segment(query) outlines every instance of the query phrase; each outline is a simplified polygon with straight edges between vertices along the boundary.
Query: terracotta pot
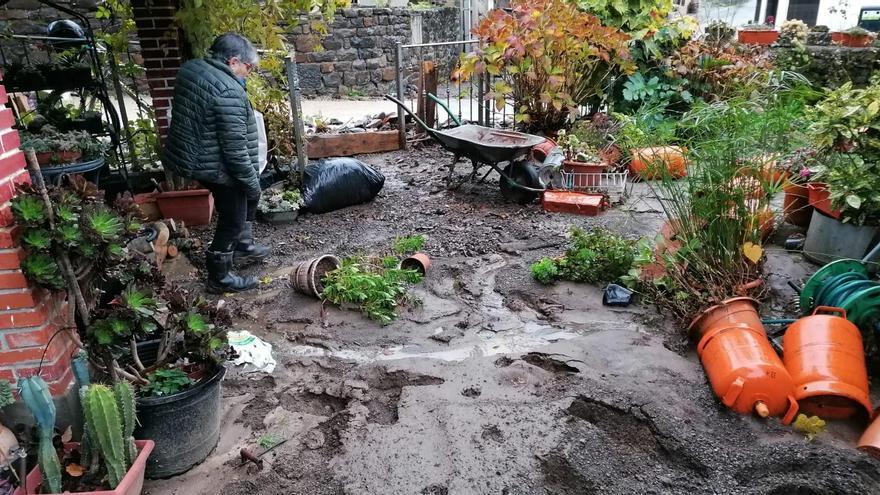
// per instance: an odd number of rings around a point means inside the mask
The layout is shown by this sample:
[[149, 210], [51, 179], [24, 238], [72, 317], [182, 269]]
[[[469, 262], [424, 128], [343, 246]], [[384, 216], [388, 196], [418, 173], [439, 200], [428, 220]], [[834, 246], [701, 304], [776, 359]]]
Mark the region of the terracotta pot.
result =
[[557, 143], [550, 139], [546, 139], [543, 143], [537, 145], [532, 148], [532, 157], [540, 163], [543, 163], [546, 158], [550, 152], [553, 148], [557, 147]]
[[811, 219], [813, 208], [810, 204], [809, 197], [809, 190], [807, 186], [801, 184], [789, 183], [784, 188], [784, 209], [785, 221], [793, 225], [804, 228], [808, 227]]
[[779, 32], [774, 30], [744, 30], [746, 29], [738, 31], [738, 41], [743, 44], [764, 45], [764, 46], [773, 44], [779, 39]]
[[[139, 454], [115, 490], [107, 490], [84, 492], [76, 492], [81, 495], [140, 495], [142, 491], [147, 460], [155, 446], [153, 440], [136, 440], [135, 444], [139, 450]], [[51, 492], [40, 490], [43, 480], [39, 467], [35, 467], [28, 475], [26, 482], [27, 492], [20, 487], [13, 494], [17, 495], [47, 494]], [[66, 451], [73, 451], [79, 449], [79, 443], [72, 443], [63, 444]]]
[[798, 410], [798, 404], [794, 396], [794, 385], [790, 375], [773, 349], [764, 331], [746, 327], [721, 327], [716, 327], [705, 334], [698, 345], [697, 350], [705, 371], [715, 393], [727, 407], [741, 414], [756, 414], [761, 417], [782, 416], [782, 424], [790, 424]]
[[583, 188], [596, 187], [601, 184], [601, 174], [607, 171], [607, 166], [603, 163], [598, 163], [582, 162], [571, 160], [565, 160], [563, 163], [563, 171], [578, 175], [571, 176], [573, 180], [570, 187], [576, 190]]
[[[801, 318], [789, 326], [783, 338], [784, 364], [795, 383], [795, 396], [803, 413], [829, 419], [844, 419], [856, 416], [870, 418], [872, 411], [863, 343], [860, 332], [854, 324], [846, 320], [846, 311], [839, 308], [817, 307], [812, 316]], [[818, 313], [836, 313], [838, 316]]]
[[713, 330], [724, 328], [747, 328], [764, 333], [764, 328], [757, 310], [759, 303], [754, 299], [747, 297], [735, 297], [724, 301], [720, 304], [711, 307], [705, 310], [691, 322], [688, 328], [688, 333], [695, 342], [700, 342], [706, 334]]
[[880, 415], [877, 416], [865, 431], [860, 438], [858, 444], [859, 449], [874, 456], [875, 457], [880, 458]]
[[318, 298], [321, 298], [324, 289], [323, 280], [327, 273], [339, 267], [341, 263], [337, 257], [332, 255], [323, 255], [316, 258], [301, 262], [294, 268], [289, 277], [293, 286], [294, 290], [302, 294]]
[[684, 155], [686, 149], [676, 146], [661, 146], [657, 147], [638, 148], [631, 150], [632, 160], [630, 164], [630, 171], [636, 176], [646, 180], [651, 180], [660, 178], [667, 174], [674, 178], [681, 178], [687, 176], [687, 163]]
[[844, 32], [832, 32], [832, 43], [833, 43], [848, 47], [865, 47], [870, 46], [873, 41], [873, 36], [869, 34], [863, 35], [854, 35]]
[[150, 221], [156, 221], [162, 218], [162, 214], [158, 206], [157, 199], [156, 200], [157, 192], [147, 193], [137, 194], [133, 196], [133, 200], [138, 206], [144, 219]]
[[402, 269], [415, 270], [421, 273], [424, 278], [431, 266], [431, 261], [428, 255], [423, 253], [417, 253], [401, 261], [400, 268]]
[[833, 210], [831, 205], [830, 192], [825, 184], [815, 183], [811, 183], [807, 185], [809, 192], [809, 203], [817, 210], [826, 215], [838, 220], [841, 218], [842, 214], [841, 210]]
[[50, 167], [54, 165], [73, 163], [77, 162], [82, 156], [80, 151], [70, 150], [64, 151], [44, 152], [36, 153], [37, 162], [42, 166], [48, 166]]
[[164, 218], [169, 218], [185, 222], [188, 226], [197, 226], [210, 224], [213, 212], [214, 200], [209, 190], [205, 189], [160, 192], [156, 194], [156, 200], [159, 208]]

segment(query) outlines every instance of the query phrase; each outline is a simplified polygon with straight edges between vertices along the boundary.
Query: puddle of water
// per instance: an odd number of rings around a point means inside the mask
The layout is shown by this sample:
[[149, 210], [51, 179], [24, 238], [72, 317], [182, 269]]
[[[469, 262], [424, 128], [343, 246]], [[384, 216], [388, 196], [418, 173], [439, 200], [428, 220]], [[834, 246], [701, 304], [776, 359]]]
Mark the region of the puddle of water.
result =
[[418, 346], [411, 345], [390, 347], [379, 350], [357, 350], [351, 349], [329, 350], [313, 346], [299, 345], [286, 350], [286, 354], [301, 357], [331, 357], [363, 363], [418, 358], [436, 359], [444, 361], [462, 361], [470, 358], [483, 357], [501, 354], [514, 354], [525, 353], [561, 340], [568, 340], [579, 336], [579, 334], [560, 330], [555, 328], [527, 322], [519, 331], [496, 334], [491, 332], [480, 332], [479, 341], [442, 351], [420, 351]]

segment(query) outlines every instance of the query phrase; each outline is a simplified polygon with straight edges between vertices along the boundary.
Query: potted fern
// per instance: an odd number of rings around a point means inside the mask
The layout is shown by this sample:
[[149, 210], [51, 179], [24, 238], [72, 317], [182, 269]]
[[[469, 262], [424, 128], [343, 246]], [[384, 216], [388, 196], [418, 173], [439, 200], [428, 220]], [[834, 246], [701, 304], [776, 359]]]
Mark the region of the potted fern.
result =
[[139, 495], [142, 490], [147, 460], [155, 444], [150, 440], [135, 441], [133, 436], [136, 420], [135, 399], [132, 387], [124, 381], [110, 387], [98, 384], [84, 386], [79, 390], [84, 417], [82, 443], [68, 442], [57, 448], [54, 442], [55, 432], [55, 408], [47, 383], [37, 375], [19, 380], [18, 389], [21, 398], [34, 417], [39, 432], [38, 453], [38, 465], [27, 476], [23, 485], [15, 491], [15, 495], [77, 493], [116, 495]]

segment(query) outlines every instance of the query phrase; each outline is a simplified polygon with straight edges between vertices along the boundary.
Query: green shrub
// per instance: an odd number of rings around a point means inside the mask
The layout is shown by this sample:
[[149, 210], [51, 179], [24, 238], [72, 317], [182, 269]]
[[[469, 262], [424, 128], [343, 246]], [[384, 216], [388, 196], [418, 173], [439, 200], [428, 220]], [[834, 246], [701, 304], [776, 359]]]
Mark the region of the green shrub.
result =
[[534, 279], [543, 284], [551, 284], [556, 280], [559, 272], [555, 260], [546, 257], [531, 265], [530, 270]]
[[564, 256], [557, 259], [544, 258], [530, 266], [532, 275], [539, 283], [548, 284], [556, 280], [565, 280], [582, 283], [597, 284], [615, 281], [626, 275], [632, 266], [635, 255], [634, 241], [628, 240], [617, 234], [604, 229], [597, 229], [587, 232], [572, 226], [570, 244]]

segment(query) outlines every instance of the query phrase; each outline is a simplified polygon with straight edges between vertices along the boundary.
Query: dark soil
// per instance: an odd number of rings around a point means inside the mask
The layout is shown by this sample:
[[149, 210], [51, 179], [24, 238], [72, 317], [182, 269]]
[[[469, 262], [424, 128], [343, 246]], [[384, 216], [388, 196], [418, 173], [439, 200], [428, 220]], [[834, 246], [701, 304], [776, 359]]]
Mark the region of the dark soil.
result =
[[[256, 292], [224, 298], [238, 310], [239, 325], [271, 343], [278, 365], [272, 376], [232, 370], [224, 383], [224, 423], [220, 446], [206, 463], [175, 479], [147, 483], [147, 494], [505, 494], [834, 494], [880, 493], [880, 462], [854, 448], [864, 424], [835, 421], [812, 442], [774, 418], [766, 421], [731, 413], [715, 398], [682, 327], [649, 307], [608, 308], [601, 305], [601, 288], [567, 283], [544, 287], [531, 280], [528, 265], [563, 251], [569, 226], [603, 226], [633, 237], [655, 235], [663, 219], [645, 184], [636, 184], [628, 201], [594, 218], [543, 213], [538, 205], [518, 206], [502, 200], [495, 175], [486, 182], [448, 192], [443, 181], [450, 156], [436, 147], [360, 158], [386, 174], [386, 187], [374, 202], [322, 215], [306, 215], [290, 226], [257, 226], [257, 236], [275, 251], [265, 265], [248, 268], [244, 272], [272, 279]], [[403, 308], [396, 322], [383, 327], [352, 311], [345, 311], [293, 293], [286, 277], [296, 262], [324, 254], [386, 253], [396, 236], [424, 234], [433, 265], [425, 281], [412, 290], [422, 303]], [[789, 280], [798, 281], [816, 269], [777, 248], [767, 262], [771, 298], [764, 308], [769, 316], [791, 315]], [[260, 452], [259, 437], [272, 434], [289, 440], [264, 456], [265, 468], [242, 467], [234, 460], [241, 446]], [[168, 269], [198, 290], [198, 270], [180, 260]]]

